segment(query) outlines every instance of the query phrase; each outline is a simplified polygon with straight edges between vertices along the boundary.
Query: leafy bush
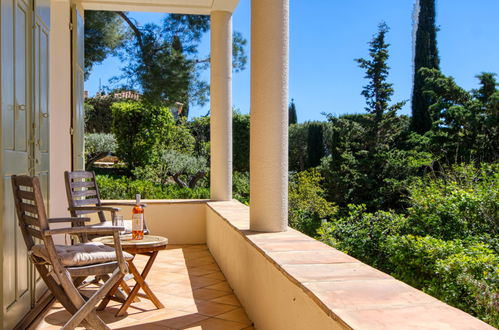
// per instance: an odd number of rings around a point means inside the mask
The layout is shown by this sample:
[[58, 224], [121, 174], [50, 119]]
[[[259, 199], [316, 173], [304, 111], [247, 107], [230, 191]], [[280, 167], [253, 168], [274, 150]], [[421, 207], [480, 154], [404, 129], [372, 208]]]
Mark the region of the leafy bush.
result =
[[85, 151], [86, 167], [87, 169], [97, 160], [111, 153], [115, 153], [117, 146], [116, 140], [113, 134], [99, 133], [92, 133], [88, 134], [85, 134]]
[[148, 104], [143, 102], [130, 101], [111, 104], [111, 108], [113, 112], [113, 132], [116, 138], [118, 147], [116, 151], [118, 157], [125, 162], [130, 171], [137, 167], [141, 167], [149, 165], [158, 160], [160, 151], [173, 143], [172, 139], [175, 128], [175, 123], [172, 115], [170, 111], [167, 107]]
[[499, 256], [486, 244], [472, 240], [450, 240], [446, 241], [428, 236], [424, 237], [409, 235], [403, 236], [391, 236], [386, 240], [385, 249], [394, 268], [393, 275], [411, 285], [421, 289], [434, 296], [452, 305], [481, 318], [485, 321], [497, 327], [499, 323]]
[[185, 187], [194, 188], [198, 182], [200, 180], [205, 177], [205, 175], [208, 171], [206, 160], [202, 157], [197, 157], [184, 153], [173, 150], [164, 150], [160, 152], [159, 160], [150, 165], [135, 169], [134, 174], [137, 178], [163, 184], [173, 181], [180, 187]]
[[99, 97], [89, 98], [85, 100], [85, 131], [89, 133], [111, 133], [112, 131], [113, 114], [111, 108], [112, 104], [120, 101], [119, 99], [109, 96], [104, 97]]
[[328, 123], [317, 121], [314, 121], [301, 124], [294, 124], [289, 126], [289, 168], [293, 171], [302, 171], [320, 165], [321, 159], [326, 153], [326, 147], [324, 141], [324, 130]]
[[209, 115], [204, 117], [199, 117], [185, 123], [190, 131], [195, 141], [194, 150], [194, 154], [200, 156], [205, 157], [209, 162], [210, 150], [210, 119]]
[[489, 165], [483, 164], [482, 168], [478, 169], [471, 165], [457, 165], [436, 175], [432, 173], [421, 179], [417, 179], [409, 188], [408, 226], [407, 231], [413, 234], [422, 236], [427, 235], [444, 239], [464, 238], [478, 235], [489, 234], [493, 237], [498, 237], [499, 233], [499, 164]]
[[[421, 175], [424, 168], [432, 164], [432, 155], [424, 151], [412, 150], [404, 150], [399, 147], [409, 123], [406, 117], [388, 117], [380, 123], [381, 127], [376, 126], [372, 115], [348, 115], [339, 117], [329, 116], [329, 124], [325, 126], [324, 139], [329, 155], [323, 158], [320, 168], [321, 172], [325, 179], [325, 186], [329, 200], [344, 208], [349, 204], [365, 204], [369, 212], [392, 209], [399, 210], [406, 206], [405, 198], [407, 185], [413, 178]], [[374, 127], [377, 127], [377, 134], [373, 133]]]
[[327, 201], [324, 197], [324, 192], [320, 184], [323, 179], [320, 174], [315, 168], [295, 174], [296, 175], [292, 176], [289, 185], [288, 201], [289, 205], [289, 211], [288, 213], [290, 226], [310, 236], [315, 236], [322, 222], [328, 220], [337, 210], [333, 203]]
[[209, 198], [209, 189], [205, 188], [183, 188], [179, 187], [175, 184], [169, 184], [163, 185], [144, 180], [133, 180], [125, 177], [117, 178], [113, 178], [109, 176], [97, 175], [97, 181], [102, 199], [135, 199], [135, 194], [141, 194], [142, 198], [147, 199], [205, 199]]
[[239, 201], [244, 204], [249, 205], [249, 194], [250, 190], [249, 183], [249, 172], [239, 172], [235, 171], [237, 172], [233, 172], [233, 198]]
[[250, 116], [248, 115], [241, 114], [234, 110], [233, 115], [233, 146], [234, 144], [233, 153], [233, 167], [235, 171], [242, 172], [249, 172], [249, 152], [250, 148], [249, 144], [250, 138]]
[[323, 224], [318, 231], [320, 240], [345, 252], [364, 262], [387, 271], [392, 267], [388, 261], [388, 256], [384, 249], [386, 239], [391, 235], [397, 235], [405, 222], [405, 218], [401, 215], [396, 214], [392, 212], [380, 211], [373, 213], [366, 212], [366, 205], [348, 205], [348, 215]]

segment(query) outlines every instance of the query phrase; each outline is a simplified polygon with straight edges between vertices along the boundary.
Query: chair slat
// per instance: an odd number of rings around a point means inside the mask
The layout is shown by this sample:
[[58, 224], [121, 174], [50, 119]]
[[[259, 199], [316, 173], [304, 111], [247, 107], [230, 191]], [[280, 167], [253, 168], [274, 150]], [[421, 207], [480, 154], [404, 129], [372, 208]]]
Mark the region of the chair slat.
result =
[[93, 174], [92, 172], [84, 171], [73, 171], [75, 172], [70, 172], [69, 175], [70, 179], [74, 179], [89, 178], [93, 178]]
[[86, 199], [74, 200], [75, 207], [76, 206], [80, 206], [87, 205], [91, 204], [92, 205], [98, 204], [98, 199], [94, 198], [89, 198], [91, 199]]
[[33, 192], [29, 191], [18, 190], [18, 196], [23, 199], [28, 200], [34, 201], [35, 199], [35, 194]]
[[96, 190], [83, 190], [79, 191], [73, 191], [73, 197], [81, 197], [92, 196], [96, 196], [97, 194]]
[[35, 218], [25, 214], [22, 217], [22, 221], [29, 225], [38, 226], [39, 226], [39, 222], [38, 218]]
[[74, 181], [70, 183], [71, 188], [75, 188], [88, 187], [88, 188], [95, 187], [95, 183], [92, 181]]
[[100, 212], [97, 210], [74, 210], [76, 211], [72, 211], [78, 216], [88, 214]]
[[33, 187], [33, 184], [30, 177], [22, 176], [16, 176], [15, 181], [17, 186], [22, 186]]
[[30, 235], [40, 239], [43, 239], [43, 235], [42, 235], [41, 231], [35, 229], [30, 227], [27, 227], [26, 230]]
[[81, 266], [73, 267], [65, 267], [72, 276], [80, 276], [99, 275], [103, 275], [111, 273], [118, 267], [118, 261], [113, 261], [111, 262], [97, 264]]
[[27, 212], [34, 214], [38, 214], [38, 208], [34, 205], [24, 203], [20, 203], [20, 208], [21, 206], [22, 211]]

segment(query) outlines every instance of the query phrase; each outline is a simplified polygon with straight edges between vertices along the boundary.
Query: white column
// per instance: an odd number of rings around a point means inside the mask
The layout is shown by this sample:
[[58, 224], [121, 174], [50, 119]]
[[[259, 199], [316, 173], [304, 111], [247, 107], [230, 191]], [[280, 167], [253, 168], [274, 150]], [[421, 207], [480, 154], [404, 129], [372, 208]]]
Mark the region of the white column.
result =
[[211, 163], [210, 184], [211, 199], [218, 200], [232, 200], [232, 17], [230, 12], [224, 11], [213, 11], [211, 14], [211, 40], [210, 103], [210, 109], [211, 113], [210, 126]]
[[[50, 110], [49, 122], [50, 132], [50, 166], [49, 179], [50, 193], [49, 212], [51, 217], [59, 217], [68, 216], [65, 187], [63, 177], [64, 170], [71, 170], [71, 137], [70, 133], [71, 119], [71, 33], [69, 28], [70, 18], [70, 0], [65, 0], [51, 1], [50, 56], [49, 100]], [[58, 237], [58, 244], [64, 244], [64, 237]]]
[[250, 230], [274, 232], [287, 230], [288, 211], [288, 72], [289, 0], [251, 0], [251, 92], [250, 137]]

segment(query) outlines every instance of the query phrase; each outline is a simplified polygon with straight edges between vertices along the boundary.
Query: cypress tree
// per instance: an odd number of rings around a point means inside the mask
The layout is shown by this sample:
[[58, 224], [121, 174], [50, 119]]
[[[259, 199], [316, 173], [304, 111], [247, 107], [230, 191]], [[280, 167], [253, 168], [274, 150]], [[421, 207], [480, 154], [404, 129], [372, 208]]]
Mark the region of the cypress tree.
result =
[[289, 125], [298, 123], [297, 122], [297, 117], [296, 108], [294, 103], [294, 99], [292, 99], [290, 104], [288, 108], [289, 114]]
[[422, 134], [431, 129], [432, 123], [428, 109], [431, 104], [428, 98], [423, 95], [424, 80], [419, 71], [422, 67], [439, 70], [439, 58], [436, 38], [437, 28], [435, 23], [436, 17], [435, 0], [417, 0], [415, 8], [415, 16], [417, 16], [414, 28], [415, 29], [414, 62], [413, 90], [412, 97], [412, 112], [411, 129], [416, 132]]
[[323, 124], [320, 122], [308, 122], [307, 147], [307, 160], [306, 169], [310, 168], [315, 167], [320, 165], [322, 157], [325, 155], [324, 149], [323, 134]]

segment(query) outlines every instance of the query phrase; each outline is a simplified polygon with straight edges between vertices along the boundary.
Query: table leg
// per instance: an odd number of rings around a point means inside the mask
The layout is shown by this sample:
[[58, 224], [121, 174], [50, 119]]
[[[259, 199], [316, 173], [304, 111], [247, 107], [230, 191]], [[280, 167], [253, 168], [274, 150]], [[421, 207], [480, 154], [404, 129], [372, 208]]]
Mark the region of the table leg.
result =
[[159, 251], [155, 251], [150, 254], [150, 257], [141, 274], [137, 269], [133, 263], [133, 260], [128, 261], [129, 269], [134, 276], [136, 283], [125, 302], [115, 316], [123, 316], [130, 305], [134, 300], [138, 294], [139, 289], [142, 288], [147, 297], [147, 299], [151, 300], [158, 309], [165, 307], [154, 294], [150, 288], [145, 281], [145, 277], [146, 278], [156, 258]]
[[107, 305], [113, 296], [117, 291], [125, 275], [123, 274], [116, 284], [114, 285], [104, 298], [96, 309], [97, 311], [101, 311], [105, 309]]

